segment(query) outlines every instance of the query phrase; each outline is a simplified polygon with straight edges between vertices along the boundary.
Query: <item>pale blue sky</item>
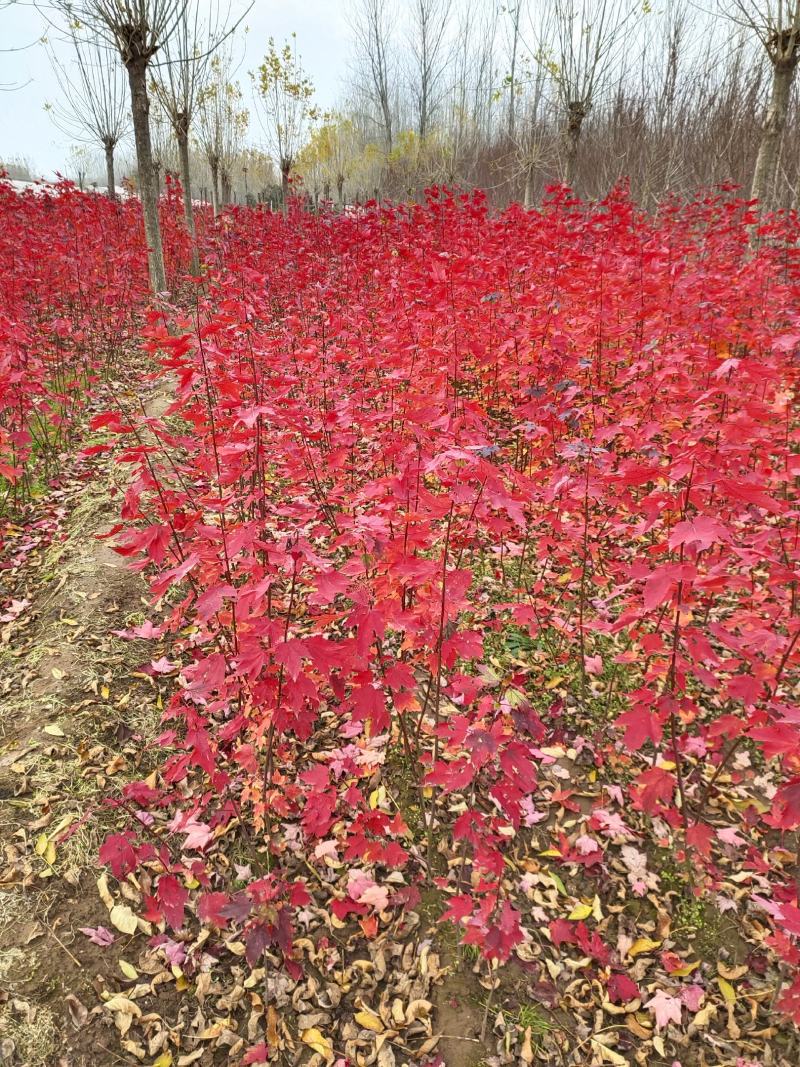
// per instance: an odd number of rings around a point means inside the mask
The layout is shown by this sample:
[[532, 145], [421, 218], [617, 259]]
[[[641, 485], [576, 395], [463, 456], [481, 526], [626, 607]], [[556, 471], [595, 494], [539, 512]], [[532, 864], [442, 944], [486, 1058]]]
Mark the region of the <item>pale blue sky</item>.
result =
[[[54, 127], [44, 108], [45, 101], [55, 98], [57, 87], [44, 46], [37, 41], [47, 32], [47, 24], [31, 0], [20, 0], [6, 8], [0, 0], [0, 82], [0, 159], [26, 158], [38, 172], [50, 177], [56, 169], [63, 169], [68, 159], [69, 140]], [[245, 53], [237, 74], [249, 103], [249, 71], [255, 68], [265, 51], [268, 38], [272, 35], [279, 43], [294, 30], [305, 67], [317, 88], [317, 101], [324, 109], [334, 106], [341, 95], [351, 48], [351, 35], [346, 18], [347, 0], [256, 0], [243, 24], [249, 32], [237, 31], [238, 55]], [[257, 120], [254, 115], [250, 130], [255, 141], [261, 136]], [[240, 12], [248, 6], [242, 0], [232, 0], [232, 10]], [[6, 53], [11, 48], [23, 50]]]

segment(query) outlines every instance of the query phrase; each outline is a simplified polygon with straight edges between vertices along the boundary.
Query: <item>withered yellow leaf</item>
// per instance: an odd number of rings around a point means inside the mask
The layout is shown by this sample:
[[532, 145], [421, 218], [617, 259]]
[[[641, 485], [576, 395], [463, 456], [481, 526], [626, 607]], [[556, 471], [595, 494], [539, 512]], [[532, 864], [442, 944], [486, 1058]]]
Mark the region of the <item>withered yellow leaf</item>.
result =
[[318, 1028], [313, 1027], [302, 1031], [300, 1035], [302, 1042], [324, 1057], [329, 1064], [334, 1058], [332, 1043], [329, 1038], [325, 1037]]
[[581, 903], [574, 907], [568, 916], [568, 920], [583, 920], [589, 917], [592, 913], [593, 909], [592, 905]]
[[138, 927], [137, 919], [131, 910], [127, 905], [117, 904], [110, 910], [110, 921], [117, 929], [126, 934], [133, 935], [136, 931]]
[[735, 1003], [736, 999], [736, 993], [734, 987], [725, 979], [721, 977], [717, 977], [717, 982], [724, 999], [727, 1004], [731, 1005]]
[[678, 968], [670, 971], [670, 975], [676, 977], [684, 977], [689, 975], [695, 971], [700, 965], [700, 961], [693, 961]]
[[46, 833], [42, 833], [37, 838], [35, 845], [35, 850], [36, 854], [42, 857], [48, 865], [52, 866], [56, 858], [56, 851], [55, 846]]
[[376, 1033], [382, 1033], [385, 1028], [380, 1018], [368, 1011], [363, 1010], [358, 1012], [354, 1016], [355, 1022], [362, 1028], [370, 1030]]
[[628, 951], [628, 957], [633, 958], [639, 955], [649, 953], [660, 947], [662, 941], [655, 941], [644, 937], [636, 940]]

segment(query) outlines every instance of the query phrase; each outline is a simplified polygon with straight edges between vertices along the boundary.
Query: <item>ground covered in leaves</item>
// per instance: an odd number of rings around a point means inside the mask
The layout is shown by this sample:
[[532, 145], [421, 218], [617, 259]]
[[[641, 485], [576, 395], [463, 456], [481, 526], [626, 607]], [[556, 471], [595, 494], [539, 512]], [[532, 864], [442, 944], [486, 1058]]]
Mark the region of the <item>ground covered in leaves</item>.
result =
[[[398, 915], [390, 910], [392, 880], [375, 905], [381, 928], [339, 920], [326, 904], [352, 876], [329, 851], [298, 859], [312, 887], [312, 902], [300, 913], [301, 935], [295, 942], [304, 973], [296, 979], [271, 967], [246, 967], [242, 942], [232, 939], [189, 979], [180, 967], [188, 956], [202, 957], [207, 930], [191, 943], [164, 934], [139, 916], [143, 894], [134, 879], [117, 885], [97, 864], [97, 849], [120, 818], [104, 804], [126, 782], [155, 771], [161, 757], [154, 744], [171, 678], [152, 670], [152, 646], [118, 636], [152, 617], [141, 582], [100, 538], [115, 515], [119, 472], [98, 462], [76, 470], [34, 505], [37, 522], [5, 529], [16, 562], [3, 578], [13, 606], [3, 624], [0, 781], [4, 861], [0, 879], [0, 973], [2, 977], [2, 1055], [8, 1063], [85, 1065], [103, 1063], [203, 1064], [240, 1062], [244, 1049], [266, 1037], [283, 1062], [355, 1051], [356, 1057], [386, 1065], [437, 1056], [454, 1066], [505, 1062], [666, 1063], [663, 1038], [668, 1032], [681, 1064], [794, 1063], [796, 1040], [772, 1009], [781, 977], [763, 944], [769, 930], [741, 906], [759, 882], [738, 870], [736, 833], [725, 833], [719, 849], [720, 893], [699, 901], [686, 893], [687, 872], [676, 863], [669, 837], [649, 843], [616, 784], [630, 769], [610, 764], [599, 773], [587, 744], [543, 746], [541, 757], [541, 799], [526, 815], [528, 828], [508, 843], [507, 872], [516, 903], [536, 934], [518, 947], [512, 964], [488, 970], [476, 951], [460, 948], [438, 921], [445, 904], [441, 891], [425, 885], [425, 838], [412, 836], [419, 859], [419, 900]], [[419, 801], [402, 764], [391, 764], [376, 745], [371, 779], [376, 805], [402, 811], [411, 826], [419, 819]], [[591, 709], [582, 709], [553, 674], [549, 689], [578, 736], [595, 730], [604, 687], [595, 684]], [[221, 864], [247, 865], [250, 844], [235, 834], [217, 837], [210, 857]], [[493, 660], [499, 675], [524, 663], [512, 634]], [[718, 801], [734, 812], [759, 795], [736, 786]], [[776, 850], [770, 860], [790, 864], [794, 857]]]

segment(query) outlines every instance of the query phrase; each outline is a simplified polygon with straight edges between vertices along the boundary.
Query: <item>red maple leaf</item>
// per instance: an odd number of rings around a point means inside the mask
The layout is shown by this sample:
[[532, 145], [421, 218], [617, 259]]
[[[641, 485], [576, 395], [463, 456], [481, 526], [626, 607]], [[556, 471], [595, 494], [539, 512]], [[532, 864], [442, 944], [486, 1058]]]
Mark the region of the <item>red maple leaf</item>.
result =
[[166, 874], [159, 879], [157, 890], [157, 897], [165, 917], [173, 929], [179, 929], [183, 926], [185, 905], [189, 895], [187, 890], [175, 876]]
[[137, 866], [137, 853], [131, 842], [131, 834], [110, 834], [99, 849], [99, 856], [100, 862], [109, 866], [117, 879], [121, 880]]
[[226, 928], [228, 920], [221, 910], [230, 900], [229, 895], [223, 892], [208, 892], [202, 894], [199, 899], [197, 912], [201, 921], [212, 924], [220, 928]]
[[549, 922], [549, 932], [554, 945], [558, 948], [564, 943], [573, 944], [577, 943], [577, 937], [574, 925], [564, 918], [559, 918]]
[[633, 751], [639, 750], [648, 740], [656, 744], [661, 740], [663, 730], [658, 714], [638, 705], [637, 707], [622, 713], [617, 719], [615, 725], [625, 727], [624, 743], [626, 747]]
[[635, 799], [635, 805], [649, 814], [656, 814], [662, 804], [668, 803], [672, 798], [675, 785], [675, 779], [673, 774], [661, 767], [653, 767], [639, 774], [636, 780]]
[[500, 916], [498, 921], [489, 925], [486, 930], [482, 948], [483, 955], [488, 959], [507, 960], [516, 946], [522, 941], [522, 933], [519, 912], [511, 905], [509, 901], [505, 900], [502, 906]]
[[614, 1003], [627, 1003], [641, 997], [640, 991], [636, 983], [626, 975], [615, 971], [609, 978], [607, 985], [609, 999]]

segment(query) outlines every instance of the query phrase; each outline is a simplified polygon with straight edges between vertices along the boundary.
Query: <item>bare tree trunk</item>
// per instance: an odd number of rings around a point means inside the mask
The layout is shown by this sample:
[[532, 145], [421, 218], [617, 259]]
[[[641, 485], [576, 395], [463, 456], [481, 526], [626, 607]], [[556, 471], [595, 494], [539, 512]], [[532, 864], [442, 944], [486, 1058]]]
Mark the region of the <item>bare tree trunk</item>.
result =
[[383, 96], [381, 103], [386, 140], [387, 153], [392, 153], [394, 142], [391, 109], [391, 105], [388, 96]]
[[281, 168], [281, 182], [283, 205], [284, 212], [288, 210], [289, 185], [290, 162], [282, 158], [280, 162]]
[[107, 195], [110, 200], [116, 200], [115, 174], [114, 165], [114, 144], [106, 142], [104, 146], [107, 176]]
[[193, 274], [199, 274], [199, 266], [190, 179], [190, 165], [188, 131], [188, 123], [183, 121], [184, 115], [176, 128], [176, 137], [178, 144], [180, 172], [186, 228], [190, 238], [192, 251], [191, 268]]
[[567, 148], [564, 172], [564, 183], [574, 189], [576, 173], [579, 143], [581, 134], [582, 126], [587, 110], [582, 101], [570, 101], [568, 107], [567, 127], [566, 131], [567, 141]]
[[533, 207], [534, 197], [534, 175], [535, 169], [533, 163], [529, 162], [526, 166], [525, 173], [524, 202], [524, 206], [525, 210], [529, 210]]
[[221, 170], [220, 180], [221, 188], [221, 203], [223, 207], [231, 203], [231, 191], [232, 185], [230, 176], [227, 170], [223, 167]]
[[155, 294], [167, 290], [158, 209], [158, 196], [155, 171], [153, 164], [149, 122], [149, 102], [147, 90], [147, 60], [137, 57], [129, 63], [127, 67], [131, 97], [131, 108], [137, 158], [139, 195], [142, 205], [145, 233], [148, 249], [148, 261], [151, 286]]
[[218, 217], [220, 208], [219, 191], [219, 181], [218, 164], [215, 159], [209, 162], [211, 175], [211, 187], [212, 209], [214, 218]]
[[763, 127], [753, 178], [751, 197], [760, 201], [765, 208], [773, 206], [778, 165], [783, 134], [786, 123], [792, 85], [798, 61], [794, 56], [788, 60], [779, 60], [773, 63], [773, 77], [771, 97]]
[[344, 186], [344, 176], [340, 174], [337, 178], [337, 193], [338, 203], [340, 207], [344, 206], [343, 192]]
[[519, 33], [521, 6], [518, 1], [515, 8], [509, 8], [509, 12], [512, 18], [512, 48], [509, 81], [509, 97], [507, 127], [509, 139], [513, 141], [516, 131], [516, 68], [519, 39]]
[[371, 93], [379, 112], [378, 120], [383, 127], [384, 145], [387, 155], [392, 152], [394, 141], [393, 133], [392, 94], [393, 68], [390, 50], [391, 18], [387, 17], [388, 9], [387, 0], [360, 0], [357, 32], [371, 82]]

